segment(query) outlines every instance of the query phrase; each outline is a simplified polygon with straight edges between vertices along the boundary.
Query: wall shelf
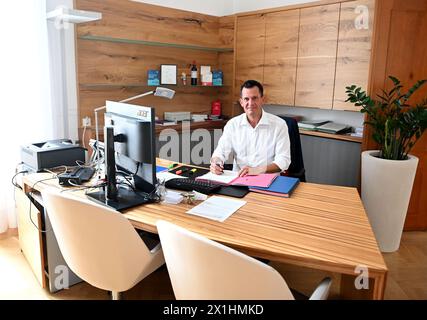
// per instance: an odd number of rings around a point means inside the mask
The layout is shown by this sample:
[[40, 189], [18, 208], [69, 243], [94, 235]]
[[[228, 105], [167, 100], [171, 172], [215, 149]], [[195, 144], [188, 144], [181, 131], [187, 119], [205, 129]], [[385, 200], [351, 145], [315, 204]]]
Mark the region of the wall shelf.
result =
[[326, 133], [315, 131], [304, 130], [300, 128], [299, 130], [300, 134], [314, 136], [331, 139], [340, 140], [358, 143], [362, 143], [363, 138], [359, 137], [354, 137], [348, 134], [334, 134]]
[[170, 43], [158, 42], [152, 41], [138, 40], [118, 38], [108, 37], [104, 36], [86, 35], [81, 35], [77, 38], [83, 40], [100, 41], [117, 43], [134, 44], [152, 46], [187, 49], [196, 50], [206, 51], [221, 52], [233, 52], [233, 48], [219, 48], [199, 46]]
[[215, 88], [219, 89], [224, 88], [229, 88], [232, 87], [227, 85], [219, 86], [207, 86], [199, 85], [195, 86], [189, 85], [152, 85], [148, 85], [140, 83], [132, 83], [128, 84], [122, 83], [110, 83], [112, 84], [104, 83], [106, 84], [98, 83], [81, 83], [79, 85], [81, 89], [95, 89], [118, 88], [147, 88], [148, 90], [153, 89], [157, 87], [165, 87], [170, 88], [175, 90], [179, 90], [195, 88]]

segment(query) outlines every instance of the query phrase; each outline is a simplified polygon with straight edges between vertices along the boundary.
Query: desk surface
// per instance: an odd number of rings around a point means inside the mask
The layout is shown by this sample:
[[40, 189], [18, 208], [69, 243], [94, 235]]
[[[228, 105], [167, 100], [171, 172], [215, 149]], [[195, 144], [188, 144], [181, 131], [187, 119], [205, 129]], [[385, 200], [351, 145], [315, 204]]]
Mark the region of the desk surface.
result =
[[[383, 299], [387, 272], [387, 268], [378, 246], [356, 188], [305, 183], [300, 183], [290, 198], [275, 197], [252, 192], [243, 198], [248, 203], [223, 222], [218, 222], [184, 213], [195, 205], [181, 204], [177, 205], [159, 204], [149, 204], [127, 210], [124, 214], [135, 227], [156, 233], [156, 222], [161, 219], [174, 223], [253, 256], [327, 271], [335, 272], [354, 277], [360, 275], [354, 270], [358, 267], [365, 266], [369, 269], [369, 278], [375, 280], [372, 295], [374, 299]], [[24, 185], [31, 187], [43, 174], [24, 176]], [[48, 184], [58, 186], [54, 179], [36, 185], [35, 189], [40, 190]], [[167, 165], [165, 161], [159, 160], [159, 165]]]

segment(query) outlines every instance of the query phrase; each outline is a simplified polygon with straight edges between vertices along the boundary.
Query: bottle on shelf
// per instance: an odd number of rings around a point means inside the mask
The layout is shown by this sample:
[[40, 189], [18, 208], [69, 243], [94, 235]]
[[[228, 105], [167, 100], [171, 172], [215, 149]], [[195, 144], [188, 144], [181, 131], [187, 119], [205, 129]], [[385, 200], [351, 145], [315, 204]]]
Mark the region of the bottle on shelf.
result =
[[195, 61], [193, 61], [193, 63], [191, 67], [191, 85], [196, 86], [197, 84], [197, 67]]

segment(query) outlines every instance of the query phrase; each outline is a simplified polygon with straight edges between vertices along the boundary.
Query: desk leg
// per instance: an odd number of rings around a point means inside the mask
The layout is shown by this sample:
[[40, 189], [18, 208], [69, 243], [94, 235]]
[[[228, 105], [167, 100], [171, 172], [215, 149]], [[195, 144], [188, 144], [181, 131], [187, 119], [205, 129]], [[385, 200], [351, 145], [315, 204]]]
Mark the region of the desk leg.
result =
[[379, 275], [375, 278], [369, 278], [369, 289], [357, 289], [355, 286], [355, 282], [356, 276], [343, 274], [341, 276], [341, 283], [340, 294], [342, 299], [378, 300], [382, 300], [384, 298], [385, 284], [385, 274]]
[[342, 299], [368, 300], [373, 299], [373, 294], [374, 288], [373, 283], [373, 279], [369, 278], [369, 289], [357, 289], [355, 286], [355, 281], [357, 276], [342, 274], [341, 276], [341, 280], [340, 295]]
[[386, 273], [380, 275], [375, 279], [374, 288], [373, 299], [376, 300], [383, 300], [384, 298], [385, 289], [386, 285]]

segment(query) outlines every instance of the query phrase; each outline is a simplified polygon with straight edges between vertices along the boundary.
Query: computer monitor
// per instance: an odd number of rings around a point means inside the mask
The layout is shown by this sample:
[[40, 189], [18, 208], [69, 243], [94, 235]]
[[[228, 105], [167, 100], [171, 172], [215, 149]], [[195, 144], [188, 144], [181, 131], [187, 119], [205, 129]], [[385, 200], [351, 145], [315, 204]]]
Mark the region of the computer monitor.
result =
[[[156, 178], [156, 158], [155, 135], [155, 109], [151, 107], [147, 107], [117, 102], [107, 101], [106, 106], [104, 135], [105, 151], [105, 168], [107, 185], [104, 191], [93, 192], [88, 194], [89, 197], [118, 210], [122, 210], [145, 203], [150, 201], [155, 190]], [[126, 180], [119, 184], [117, 182], [117, 175], [124, 173], [128, 175], [132, 175], [134, 179], [135, 188], [131, 188]]]

